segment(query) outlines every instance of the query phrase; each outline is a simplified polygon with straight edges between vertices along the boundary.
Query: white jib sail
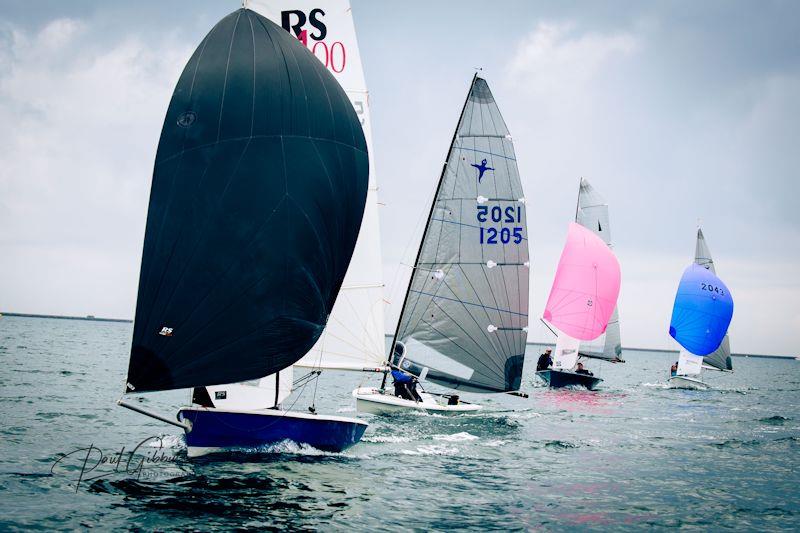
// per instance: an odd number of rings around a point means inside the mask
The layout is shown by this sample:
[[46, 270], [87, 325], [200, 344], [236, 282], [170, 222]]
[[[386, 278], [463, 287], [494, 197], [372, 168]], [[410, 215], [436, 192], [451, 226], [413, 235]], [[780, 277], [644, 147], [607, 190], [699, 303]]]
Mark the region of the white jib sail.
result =
[[277, 373], [257, 380], [232, 384], [211, 386], [205, 387], [215, 408], [238, 410], [268, 409], [279, 405], [292, 393], [293, 372], [291, 366]]
[[552, 368], [556, 370], [572, 370], [576, 366], [579, 356], [580, 340], [572, 337], [559, 331], [553, 357], [553, 363]]
[[689, 376], [694, 375], [700, 375], [703, 361], [703, 357], [692, 354], [681, 348], [678, 361], [677, 375]]
[[293, 34], [325, 65], [345, 90], [361, 120], [370, 156], [369, 190], [360, 232], [349, 268], [324, 332], [314, 347], [294, 366], [331, 369], [359, 370], [382, 367], [386, 361], [384, 339], [384, 303], [377, 189], [368, 94], [364, 77], [349, 0], [326, 0], [323, 4], [317, 0], [252, 0], [248, 6]]

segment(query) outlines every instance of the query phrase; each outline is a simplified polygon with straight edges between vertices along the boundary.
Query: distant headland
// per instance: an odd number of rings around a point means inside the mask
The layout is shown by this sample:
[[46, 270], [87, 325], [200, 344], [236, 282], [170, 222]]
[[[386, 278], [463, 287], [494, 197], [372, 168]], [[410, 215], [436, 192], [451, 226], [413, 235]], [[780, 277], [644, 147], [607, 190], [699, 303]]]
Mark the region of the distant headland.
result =
[[69, 320], [83, 320], [92, 321], [109, 322], [132, 323], [133, 321], [129, 319], [123, 319], [109, 318], [95, 317], [94, 315], [78, 316], [49, 315], [41, 314], [31, 314], [7, 312], [0, 312], [0, 316], [34, 318], [62, 319]]

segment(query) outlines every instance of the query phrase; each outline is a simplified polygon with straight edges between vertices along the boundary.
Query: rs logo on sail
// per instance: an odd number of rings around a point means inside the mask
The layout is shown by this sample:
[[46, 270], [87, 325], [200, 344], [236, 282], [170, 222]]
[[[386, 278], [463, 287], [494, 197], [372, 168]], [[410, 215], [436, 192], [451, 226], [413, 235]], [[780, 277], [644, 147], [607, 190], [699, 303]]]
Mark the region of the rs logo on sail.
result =
[[[346, 64], [346, 52], [344, 44], [340, 41], [334, 41], [330, 45], [324, 40], [328, 34], [327, 25], [320, 19], [325, 16], [325, 11], [319, 8], [315, 8], [306, 13], [301, 10], [289, 10], [281, 12], [281, 26], [288, 32], [294, 35], [328, 68], [337, 74], [344, 71]], [[312, 32], [304, 28], [307, 22], [313, 28]], [[309, 47], [309, 37], [315, 42]]]

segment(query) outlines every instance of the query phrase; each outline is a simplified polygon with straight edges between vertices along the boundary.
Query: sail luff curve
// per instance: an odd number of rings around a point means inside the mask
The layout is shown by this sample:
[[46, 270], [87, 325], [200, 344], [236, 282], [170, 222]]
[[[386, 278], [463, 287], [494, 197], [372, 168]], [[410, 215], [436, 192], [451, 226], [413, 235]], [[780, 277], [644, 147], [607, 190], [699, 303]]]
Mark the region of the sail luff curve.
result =
[[262, 378], [294, 363], [313, 346], [323, 329], [345, 275], [358, 234], [367, 194], [369, 165], [366, 144], [360, 122], [341, 87], [312, 54], [279, 27], [251, 10], [240, 9], [220, 21], [198, 47], [180, 77], [167, 111], [155, 163], [145, 235], [127, 390], [141, 392], [230, 383]]

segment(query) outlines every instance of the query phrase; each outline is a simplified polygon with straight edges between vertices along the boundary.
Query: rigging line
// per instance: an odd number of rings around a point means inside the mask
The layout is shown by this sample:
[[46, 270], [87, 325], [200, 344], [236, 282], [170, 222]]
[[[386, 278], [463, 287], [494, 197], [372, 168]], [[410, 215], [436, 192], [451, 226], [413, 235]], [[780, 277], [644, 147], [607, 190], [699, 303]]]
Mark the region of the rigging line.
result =
[[[516, 162], [516, 158], [498, 154], [490, 151], [481, 150], [476, 148], [469, 148], [462, 144], [456, 147], [460, 150], [466, 150], [482, 154], [511, 160]], [[462, 139], [474, 138], [489, 137], [493, 137], [488, 135], [467, 135], [458, 137]]]
[[[433, 300], [432, 303], [443, 312], [454, 325], [459, 329], [487, 356], [485, 360], [477, 357], [471, 352], [463, 348], [462, 349], [472, 360], [479, 363], [492, 373], [495, 370], [488, 366], [485, 361], [490, 361], [494, 364], [499, 376], [500, 375], [504, 375], [504, 369], [500, 367], [500, 365], [496, 359], [492, 358], [492, 354], [485, 350], [481, 344], [476, 341], [462, 325], [449, 314], [443, 307]], [[479, 326], [472, 315], [468, 313], [475, 323]], [[485, 328], [479, 328], [480, 330], [485, 331]]]
[[[368, 321], [364, 320], [360, 315], [352, 301], [346, 294], [343, 298], [357, 318], [356, 322], [360, 325], [365, 338], [371, 340], [371, 331], [368, 327]], [[367, 314], [371, 323], [374, 318], [374, 314], [372, 312], [372, 306], [370, 306], [370, 310]], [[337, 323], [340, 323], [344, 327], [343, 323], [337, 319]], [[374, 345], [370, 348], [374, 350], [377, 346]], [[342, 296], [342, 292], [340, 291], [339, 295]], [[350, 334], [356, 337], [351, 331]], [[372, 325], [375, 326], [374, 322]]]
[[[343, 337], [338, 336], [332, 333], [331, 331], [326, 334], [329, 335], [333, 338], [340, 341], [354, 349], [356, 351], [373, 355], [383, 355], [381, 351], [375, 351], [371, 350], [367, 347], [354, 344], [350, 342]], [[337, 324], [344, 326], [344, 323], [335, 318]], [[352, 335], [352, 332], [346, 331], [349, 333]], [[334, 316], [332, 312], [331, 317]]]
[[224, 106], [225, 96], [226, 93], [231, 54], [238, 24], [241, 17], [241, 12], [239, 12], [237, 16], [236, 20], [231, 36], [226, 64], [225, 75], [220, 103], [218, 122], [217, 142], [219, 142], [220, 138], [222, 119]]
[[488, 309], [504, 313], [521, 316], [527, 316], [527, 315], [513, 311], [505, 309], [497, 308], [484, 305], [478, 303], [468, 302], [463, 302], [460, 300], [439, 295], [415, 290], [412, 290], [412, 292], [431, 297], [441, 299], [462, 303], [465, 305], [471, 305], [476, 307], [480, 307], [484, 309]]

